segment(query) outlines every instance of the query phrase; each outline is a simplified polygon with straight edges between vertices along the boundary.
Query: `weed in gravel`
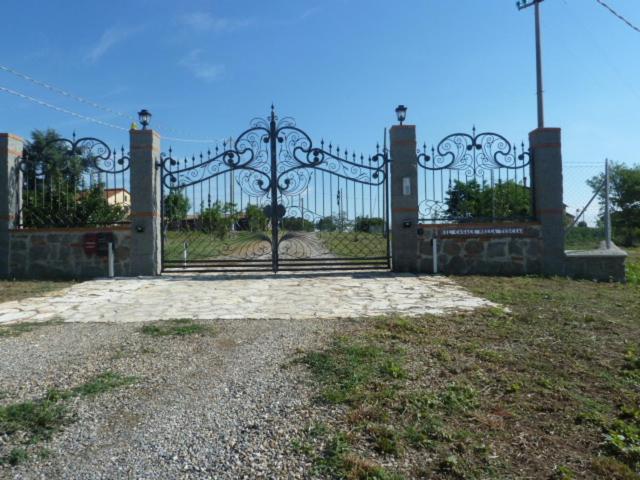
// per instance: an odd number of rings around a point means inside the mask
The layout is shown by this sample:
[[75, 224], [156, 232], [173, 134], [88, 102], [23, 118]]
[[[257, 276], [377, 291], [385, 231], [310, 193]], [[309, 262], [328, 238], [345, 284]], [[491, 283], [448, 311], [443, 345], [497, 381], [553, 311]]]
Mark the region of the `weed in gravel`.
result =
[[[67, 400], [73, 397], [93, 396], [123, 386], [132, 384], [137, 379], [110, 372], [105, 372], [84, 384], [65, 390], [52, 389], [41, 399], [0, 406], [0, 437], [5, 436], [10, 440], [12, 436], [21, 433], [23, 443], [31, 445], [48, 439], [65, 425], [71, 421]], [[4, 457], [0, 458], [0, 464], [4, 462], [13, 465], [27, 459], [27, 452], [22, 448], [17, 447]], [[46, 456], [46, 450], [42, 450]]]
[[130, 385], [137, 380], [135, 377], [129, 376], [123, 376], [119, 374], [111, 372], [106, 372], [99, 375], [92, 380], [71, 390], [73, 396], [82, 396], [95, 395], [106, 392], [110, 390], [124, 386]]
[[38, 401], [28, 401], [0, 407], [0, 435], [11, 435], [17, 432], [23, 432], [27, 434], [30, 439], [47, 439], [67, 421], [67, 410], [66, 406], [57, 402], [57, 400], [51, 400], [46, 398]]
[[38, 328], [40, 328], [53, 325], [57, 325], [63, 323], [62, 320], [56, 319], [51, 321], [41, 322], [25, 322], [8, 325], [0, 326], [0, 337], [13, 337], [18, 336], [24, 333], [30, 332]]
[[23, 463], [27, 461], [29, 456], [27, 450], [23, 448], [17, 447], [11, 450], [6, 456], [0, 458], [0, 465], [7, 464], [13, 466]]
[[172, 320], [160, 322], [143, 326], [141, 330], [143, 334], [155, 337], [170, 336], [185, 336], [199, 334], [212, 334], [213, 330], [212, 327], [194, 322], [192, 319], [174, 319]]
[[350, 444], [347, 438], [344, 434], [338, 434], [330, 436], [326, 439], [324, 447], [320, 455], [316, 460], [316, 473], [322, 474], [334, 478], [346, 478], [356, 480], [402, 480], [405, 478], [400, 475], [388, 472], [387, 470], [371, 461], [367, 460], [356, 455], [351, 451]]

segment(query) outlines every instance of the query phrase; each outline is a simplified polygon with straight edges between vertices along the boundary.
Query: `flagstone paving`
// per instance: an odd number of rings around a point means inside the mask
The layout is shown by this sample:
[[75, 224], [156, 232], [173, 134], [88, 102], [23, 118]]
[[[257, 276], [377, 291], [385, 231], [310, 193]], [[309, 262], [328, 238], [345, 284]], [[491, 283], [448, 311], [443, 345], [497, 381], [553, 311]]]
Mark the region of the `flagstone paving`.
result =
[[405, 316], [418, 316], [426, 314], [441, 314], [457, 310], [470, 310], [492, 304], [486, 300], [473, 296], [449, 278], [386, 273], [349, 273], [336, 275], [313, 275], [303, 274], [166, 276], [149, 278], [103, 279], [80, 283], [57, 295], [0, 303], [0, 324], [61, 320], [65, 322], [107, 322], [120, 323], [153, 321], [175, 318], [214, 319], [228, 320], [241, 319], [314, 319], [353, 318], [398, 314]]

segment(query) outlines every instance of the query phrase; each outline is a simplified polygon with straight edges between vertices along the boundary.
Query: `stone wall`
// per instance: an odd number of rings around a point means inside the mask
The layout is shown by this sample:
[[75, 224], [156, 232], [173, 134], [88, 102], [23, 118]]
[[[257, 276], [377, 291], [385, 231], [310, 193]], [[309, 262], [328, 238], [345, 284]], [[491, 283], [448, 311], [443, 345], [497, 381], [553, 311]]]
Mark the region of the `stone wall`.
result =
[[130, 260], [131, 238], [130, 227], [103, 228], [36, 229], [10, 230], [10, 236], [9, 277], [27, 279], [84, 279], [108, 276], [108, 260], [106, 256], [100, 256], [95, 253], [86, 253], [84, 244], [85, 234], [112, 232], [114, 236], [115, 242], [115, 276], [127, 276], [131, 274]]
[[536, 223], [518, 224], [498, 224], [420, 225], [418, 230], [420, 241], [418, 256], [418, 269], [420, 273], [434, 273], [433, 264], [433, 239], [436, 238], [438, 273], [458, 275], [474, 274], [487, 275], [520, 275], [541, 273], [542, 245], [540, 225]]
[[628, 254], [614, 245], [611, 249], [606, 249], [606, 245], [603, 241], [599, 249], [584, 251], [566, 251], [566, 275], [577, 278], [599, 281], [609, 281], [626, 282], [625, 263]]

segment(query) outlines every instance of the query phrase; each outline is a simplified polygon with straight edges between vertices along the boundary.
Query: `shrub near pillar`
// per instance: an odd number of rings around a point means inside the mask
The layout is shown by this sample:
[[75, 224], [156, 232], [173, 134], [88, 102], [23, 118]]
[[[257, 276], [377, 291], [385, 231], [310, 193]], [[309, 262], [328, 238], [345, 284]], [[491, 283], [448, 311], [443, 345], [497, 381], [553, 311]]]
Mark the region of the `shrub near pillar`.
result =
[[131, 227], [132, 231], [131, 258], [131, 276], [148, 276], [159, 275], [161, 271], [161, 197], [162, 193], [159, 163], [160, 159], [160, 135], [152, 130], [130, 130], [131, 178]]
[[390, 128], [391, 166], [391, 222], [392, 268], [394, 272], [410, 272], [417, 273], [419, 268], [419, 241], [417, 233], [418, 223], [418, 200], [416, 127], [412, 125], [397, 125]]
[[10, 230], [17, 227], [19, 221], [20, 207], [20, 179], [18, 163], [23, 151], [23, 139], [15, 135], [0, 132], [0, 278], [9, 278], [11, 275], [9, 263], [10, 245]]

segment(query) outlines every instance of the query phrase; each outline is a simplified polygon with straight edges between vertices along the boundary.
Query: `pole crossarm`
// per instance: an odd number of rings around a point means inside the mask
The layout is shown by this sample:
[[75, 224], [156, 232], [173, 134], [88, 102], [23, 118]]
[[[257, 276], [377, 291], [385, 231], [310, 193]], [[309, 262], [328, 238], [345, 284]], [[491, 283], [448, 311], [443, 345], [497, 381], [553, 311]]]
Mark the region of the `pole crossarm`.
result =
[[519, 10], [522, 10], [530, 7], [536, 4], [537, 3], [541, 3], [545, 0], [531, 0], [527, 1], [525, 0], [521, 0], [516, 2], [516, 5]]

